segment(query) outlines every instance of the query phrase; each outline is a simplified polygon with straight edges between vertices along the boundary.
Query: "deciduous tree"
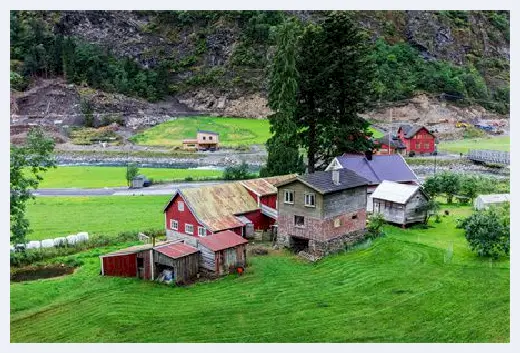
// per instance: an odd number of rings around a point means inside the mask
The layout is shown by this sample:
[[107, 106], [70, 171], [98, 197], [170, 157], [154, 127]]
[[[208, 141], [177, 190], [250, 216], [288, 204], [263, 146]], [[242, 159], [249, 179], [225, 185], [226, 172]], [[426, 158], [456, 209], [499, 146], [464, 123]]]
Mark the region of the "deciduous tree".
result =
[[10, 225], [11, 235], [10, 239], [17, 244], [24, 244], [28, 233], [30, 232], [29, 226], [29, 222], [26, 217], [26, 204], [29, 199], [35, 197], [31, 195], [31, 190], [38, 188], [40, 182], [43, 178], [42, 173], [48, 169], [55, 166], [55, 161], [53, 157], [54, 144], [53, 140], [45, 136], [43, 131], [39, 128], [34, 128], [29, 131], [25, 145], [21, 146], [11, 146], [10, 151]]

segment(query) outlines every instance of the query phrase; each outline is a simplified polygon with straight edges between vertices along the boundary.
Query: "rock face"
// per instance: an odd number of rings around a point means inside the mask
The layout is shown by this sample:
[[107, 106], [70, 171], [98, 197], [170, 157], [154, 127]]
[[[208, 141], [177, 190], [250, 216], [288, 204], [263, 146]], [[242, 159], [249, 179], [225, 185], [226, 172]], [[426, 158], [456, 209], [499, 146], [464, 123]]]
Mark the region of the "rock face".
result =
[[[110, 49], [113, 54], [122, 58], [132, 58], [143, 67], [152, 68], [167, 60], [183, 67], [171, 71], [173, 85], [180, 88], [177, 95], [166, 102], [158, 104], [151, 104], [135, 99], [111, 95], [105, 100], [100, 92], [95, 97], [95, 113], [116, 113], [122, 115], [129, 126], [152, 125], [170, 116], [178, 116], [183, 110], [187, 115], [197, 113], [263, 118], [271, 114], [266, 104], [266, 71], [267, 59], [273, 48], [266, 44], [249, 44], [244, 47], [247, 24], [239, 15], [208, 16], [198, 13], [186, 18], [166, 12], [144, 11], [49, 11], [46, 17], [53, 27], [53, 31]], [[416, 47], [427, 60], [444, 59], [456, 64], [465, 64], [471, 56], [483, 59], [509, 61], [509, 38], [493, 23], [491, 15], [484, 11], [467, 11], [459, 18], [451, 11], [354, 11], [354, 15], [362, 26], [371, 34], [372, 40], [383, 38], [390, 43], [404, 42]], [[57, 115], [80, 116], [80, 97], [76, 88], [52, 84], [38, 88], [38, 92], [27, 92], [25, 96], [18, 99], [19, 115]], [[492, 87], [507, 83], [509, 75], [508, 67], [495, 70], [488, 70], [487, 83]], [[287, 11], [305, 21], [314, 22], [323, 15], [323, 11]], [[403, 117], [423, 114], [426, 110], [414, 103], [414, 108], [399, 109], [394, 112]], [[441, 105], [429, 113], [433, 118], [456, 111]], [[200, 78], [216, 70], [222, 75], [211, 81], [205, 81]], [[195, 78], [207, 83], [185, 83]], [[69, 123], [77, 124], [80, 120], [75, 118]], [[192, 64], [179, 64], [187, 61]]]
[[180, 103], [184, 104], [190, 108], [200, 112], [204, 112], [226, 116], [231, 116], [257, 118], [265, 118], [272, 113], [267, 104], [267, 99], [259, 94], [254, 94], [246, 95], [241, 97], [233, 98], [225, 94], [219, 96], [205, 89], [202, 89], [195, 92], [182, 96], [179, 100]]

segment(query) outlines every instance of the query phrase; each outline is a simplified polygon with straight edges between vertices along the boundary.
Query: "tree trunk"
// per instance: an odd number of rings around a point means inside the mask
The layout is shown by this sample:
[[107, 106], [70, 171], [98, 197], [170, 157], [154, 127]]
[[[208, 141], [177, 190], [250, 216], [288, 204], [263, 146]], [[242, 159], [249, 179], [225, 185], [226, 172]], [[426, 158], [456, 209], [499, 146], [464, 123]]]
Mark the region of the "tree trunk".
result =
[[312, 115], [309, 119], [308, 139], [308, 149], [307, 153], [308, 157], [308, 173], [315, 173], [316, 157], [316, 143], [317, 145], [316, 136], [316, 117]]

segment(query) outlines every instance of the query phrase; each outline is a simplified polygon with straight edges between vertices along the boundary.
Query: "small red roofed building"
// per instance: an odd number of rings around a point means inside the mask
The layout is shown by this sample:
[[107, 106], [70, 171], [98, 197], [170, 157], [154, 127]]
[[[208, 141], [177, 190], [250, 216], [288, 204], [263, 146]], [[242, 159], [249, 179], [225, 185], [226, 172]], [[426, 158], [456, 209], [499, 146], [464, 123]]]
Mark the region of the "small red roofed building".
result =
[[414, 152], [417, 154], [432, 154], [435, 150], [435, 137], [427, 128], [423, 126], [402, 125], [398, 128], [397, 135], [406, 147], [406, 153]]

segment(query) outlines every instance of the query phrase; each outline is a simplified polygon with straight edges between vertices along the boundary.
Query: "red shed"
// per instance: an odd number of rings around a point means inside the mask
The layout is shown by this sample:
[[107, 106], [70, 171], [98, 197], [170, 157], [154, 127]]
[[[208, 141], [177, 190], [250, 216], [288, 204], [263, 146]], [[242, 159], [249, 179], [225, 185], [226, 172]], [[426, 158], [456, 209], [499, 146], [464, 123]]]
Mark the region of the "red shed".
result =
[[246, 248], [247, 240], [235, 234], [234, 232], [226, 230], [198, 240], [198, 248], [201, 252], [200, 263], [200, 268], [212, 274], [219, 276], [232, 272], [237, 268], [246, 266]]
[[423, 154], [427, 153], [432, 154], [435, 149], [435, 137], [427, 128], [423, 126], [401, 125], [398, 130], [397, 133], [398, 136], [405, 145], [407, 153], [412, 151], [418, 154]]
[[148, 244], [146, 245], [135, 246], [123, 249], [101, 256], [100, 255], [101, 267], [101, 274], [107, 276], [132, 277], [137, 277], [145, 279], [153, 279], [154, 274], [153, 263], [152, 245]]

